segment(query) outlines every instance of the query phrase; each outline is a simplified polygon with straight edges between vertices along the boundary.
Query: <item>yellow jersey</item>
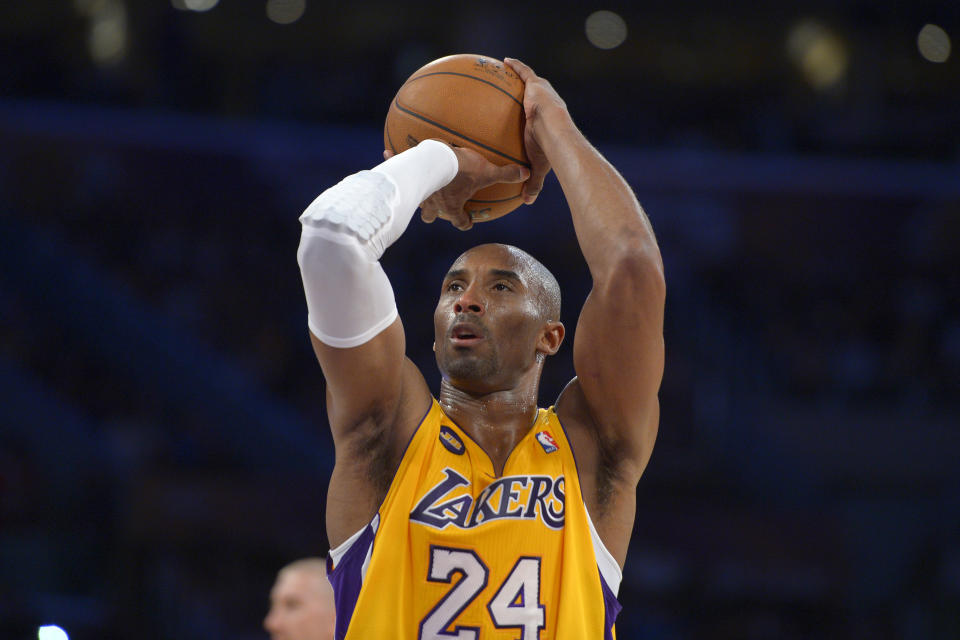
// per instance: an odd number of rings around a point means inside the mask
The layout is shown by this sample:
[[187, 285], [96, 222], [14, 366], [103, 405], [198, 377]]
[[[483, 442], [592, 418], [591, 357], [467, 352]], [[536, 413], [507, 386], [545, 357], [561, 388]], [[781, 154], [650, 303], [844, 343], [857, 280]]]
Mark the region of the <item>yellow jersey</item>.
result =
[[601, 543], [583, 502], [573, 453], [554, 409], [539, 409], [533, 426], [511, 453], [499, 478], [487, 453], [445, 415], [436, 399], [410, 441], [384, 501], [370, 523], [328, 554], [328, 573], [336, 596], [336, 639], [343, 640], [386, 638], [429, 640], [585, 640], [614, 638], [614, 620], [621, 607], [615, 598], [621, 578], [620, 567]]

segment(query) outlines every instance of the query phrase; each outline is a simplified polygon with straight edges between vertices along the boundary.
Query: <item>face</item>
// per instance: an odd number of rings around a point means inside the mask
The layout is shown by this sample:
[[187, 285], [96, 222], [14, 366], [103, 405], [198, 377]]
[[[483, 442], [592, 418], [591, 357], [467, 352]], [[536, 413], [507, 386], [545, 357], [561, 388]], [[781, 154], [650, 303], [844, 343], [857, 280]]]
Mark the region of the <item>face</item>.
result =
[[264, 620], [264, 627], [268, 632], [272, 640], [332, 640], [334, 636], [335, 607], [332, 588], [326, 578], [309, 571], [285, 570], [279, 575], [270, 595], [271, 606], [268, 614]]
[[441, 374], [457, 387], [468, 391], [485, 392], [512, 388], [523, 374], [536, 364], [538, 339], [545, 325], [540, 316], [536, 301], [536, 292], [532, 289], [523, 262], [506, 248], [498, 245], [483, 245], [467, 252], [456, 261], [444, 279], [434, 318], [436, 357]]

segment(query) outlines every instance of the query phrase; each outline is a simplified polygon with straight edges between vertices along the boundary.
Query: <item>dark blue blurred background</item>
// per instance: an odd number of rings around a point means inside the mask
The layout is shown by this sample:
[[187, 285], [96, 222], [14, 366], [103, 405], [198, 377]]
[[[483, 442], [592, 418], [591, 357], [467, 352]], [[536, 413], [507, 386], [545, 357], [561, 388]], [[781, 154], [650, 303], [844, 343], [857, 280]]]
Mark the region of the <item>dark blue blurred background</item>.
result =
[[[581, 127], [631, 182], [658, 231], [667, 272], [666, 362], [659, 441], [638, 491], [638, 516], [621, 592], [620, 638], [960, 638], [960, 51], [960, 5], [951, 0], [766, 3], [678, 0], [669, 4], [305, 2], [298, 0], [30, 0], [0, 6], [0, 639], [36, 638], [39, 624], [59, 624], [74, 639], [259, 639], [274, 571], [296, 557], [326, 553], [323, 500], [333, 456], [323, 405], [323, 379], [310, 351], [296, 253], [299, 214], [316, 194], [346, 174], [379, 162], [386, 104], [409, 73], [433, 58], [457, 51], [520, 57], [553, 82]], [[460, 251], [481, 241], [506, 241], [527, 249], [554, 270], [565, 292], [564, 320], [571, 329], [589, 286], [559, 187], [552, 178], [537, 204], [465, 233], [416, 221], [385, 258], [407, 329], [410, 353], [436, 387], [430, 319], [442, 272]], [[546, 367], [541, 402], [549, 405], [572, 372], [570, 344]]]

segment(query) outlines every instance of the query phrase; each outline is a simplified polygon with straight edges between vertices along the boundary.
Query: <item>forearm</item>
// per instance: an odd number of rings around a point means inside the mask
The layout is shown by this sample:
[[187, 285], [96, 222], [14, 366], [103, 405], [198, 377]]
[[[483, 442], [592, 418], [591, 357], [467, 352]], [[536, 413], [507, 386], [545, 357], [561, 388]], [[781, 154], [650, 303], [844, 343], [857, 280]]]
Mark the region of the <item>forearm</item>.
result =
[[629, 185], [615, 168], [596, 150], [576, 127], [566, 111], [558, 111], [544, 115], [539, 123], [538, 139], [561, 185], [570, 208], [575, 230], [581, 250], [595, 280], [609, 274], [626, 259], [646, 265], [662, 271], [662, 262], [651, 224]]
[[300, 218], [303, 227], [297, 255], [303, 281], [308, 310], [308, 324], [312, 332], [326, 345], [343, 348], [354, 347], [369, 341], [396, 319], [396, 309], [391, 286], [378, 261], [386, 248], [402, 234], [420, 202], [431, 193], [448, 183], [457, 174], [457, 160], [451, 149], [440, 143], [428, 142], [394, 157], [371, 170], [354, 174], [327, 190], [315, 199]]

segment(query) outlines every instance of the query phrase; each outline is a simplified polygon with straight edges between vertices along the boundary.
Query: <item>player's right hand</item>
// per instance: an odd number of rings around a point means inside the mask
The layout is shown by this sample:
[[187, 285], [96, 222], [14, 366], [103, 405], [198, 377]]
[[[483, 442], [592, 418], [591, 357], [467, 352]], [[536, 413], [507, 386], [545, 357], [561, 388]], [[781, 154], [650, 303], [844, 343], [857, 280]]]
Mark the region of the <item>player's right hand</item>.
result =
[[[458, 172], [452, 181], [443, 188], [429, 196], [421, 205], [421, 216], [424, 222], [431, 223], [438, 218], [448, 220], [456, 229], [467, 230], [473, 226], [473, 221], [464, 208], [467, 201], [479, 190], [496, 183], [518, 183], [526, 181], [530, 175], [530, 171], [521, 165], [513, 164], [498, 166], [488, 161], [480, 154], [470, 149], [450, 145], [458, 158]], [[385, 150], [384, 157], [388, 158], [393, 154]]]

